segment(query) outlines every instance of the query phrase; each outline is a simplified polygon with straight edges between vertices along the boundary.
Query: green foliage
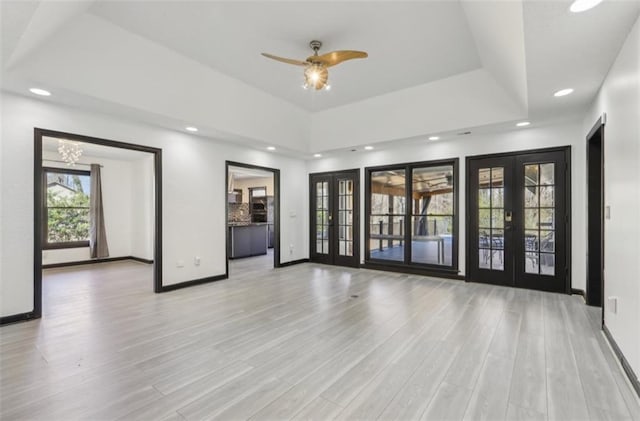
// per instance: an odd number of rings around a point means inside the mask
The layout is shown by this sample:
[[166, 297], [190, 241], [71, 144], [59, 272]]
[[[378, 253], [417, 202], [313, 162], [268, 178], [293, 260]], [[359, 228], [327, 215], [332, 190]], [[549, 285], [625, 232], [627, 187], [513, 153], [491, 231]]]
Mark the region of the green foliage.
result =
[[[50, 189], [47, 190], [48, 232], [48, 242], [52, 243], [89, 240], [89, 196], [83, 192], [80, 186], [79, 191], [64, 194]], [[79, 180], [75, 184], [80, 185]]]

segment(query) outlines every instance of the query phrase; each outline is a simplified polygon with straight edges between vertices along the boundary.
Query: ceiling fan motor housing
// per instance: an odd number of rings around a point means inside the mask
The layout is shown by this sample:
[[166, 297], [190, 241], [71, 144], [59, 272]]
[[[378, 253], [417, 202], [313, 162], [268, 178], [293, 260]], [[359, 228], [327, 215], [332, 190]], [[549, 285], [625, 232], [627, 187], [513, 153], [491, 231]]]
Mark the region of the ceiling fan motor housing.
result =
[[317, 40], [312, 40], [309, 44], [309, 45], [311, 48], [316, 54], [316, 56], [318, 51], [322, 46], [322, 42]]

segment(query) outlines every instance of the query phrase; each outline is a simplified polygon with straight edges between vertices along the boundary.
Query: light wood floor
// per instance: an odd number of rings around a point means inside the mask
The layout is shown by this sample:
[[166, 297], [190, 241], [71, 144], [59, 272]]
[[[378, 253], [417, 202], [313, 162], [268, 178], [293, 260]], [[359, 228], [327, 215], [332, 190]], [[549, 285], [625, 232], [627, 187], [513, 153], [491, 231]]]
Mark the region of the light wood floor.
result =
[[151, 266], [133, 262], [120, 262], [44, 272], [44, 319], [1, 327], [1, 420], [24, 419], [62, 420], [79, 419], [161, 420], [166, 419], [434, 419], [558, 419], [640, 419], [639, 406], [598, 329], [599, 310], [586, 307], [578, 297], [397, 274], [306, 264], [272, 270], [270, 257], [233, 261], [229, 280], [161, 294], [151, 293]]

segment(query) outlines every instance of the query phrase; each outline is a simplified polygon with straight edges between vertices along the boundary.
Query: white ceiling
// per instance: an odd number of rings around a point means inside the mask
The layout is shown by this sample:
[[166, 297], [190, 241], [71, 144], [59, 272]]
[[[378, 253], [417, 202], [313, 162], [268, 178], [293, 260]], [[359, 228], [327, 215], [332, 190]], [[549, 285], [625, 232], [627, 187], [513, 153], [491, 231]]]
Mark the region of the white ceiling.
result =
[[[462, 7], [458, 1], [417, 2], [248, 2], [98, 1], [90, 8], [91, 12], [125, 29], [168, 47], [225, 74], [311, 111], [325, 109], [433, 81], [479, 68], [480, 62]], [[327, 93], [301, 90], [303, 77], [301, 68], [273, 61], [261, 56], [261, 52], [303, 60], [313, 53], [308, 44], [313, 38], [324, 42], [320, 53], [343, 49], [368, 51], [369, 58], [344, 63], [330, 69], [329, 79], [333, 89]]]
[[[450, 133], [469, 128], [512, 127], [515, 120], [532, 119], [534, 124], [583, 113], [592, 100], [640, 11], [640, 0], [604, 0], [600, 6], [578, 15], [568, 12], [570, 0], [358, 1], [235, 1], [67, 1], [3, 0], [1, 17], [2, 89], [24, 95], [34, 85], [53, 90], [54, 96], [45, 99], [179, 130], [188, 125], [197, 125], [200, 135], [261, 148], [276, 144], [278, 152], [310, 157], [310, 153], [362, 146], [368, 143], [386, 145], [398, 140]], [[307, 45], [312, 38], [324, 41], [323, 52], [339, 49], [366, 50], [370, 58], [350, 61], [330, 69], [331, 91], [315, 93], [301, 89], [301, 68], [265, 59], [261, 52], [302, 59], [311, 53]], [[565, 98], [553, 98], [554, 90], [572, 86], [576, 93]]]
[[[640, 12], [640, 0], [605, 0], [596, 8], [577, 14], [567, 12], [571, 0], [524, 2], [524, 30], [526, 50], [526, 61], [530, 117], [542, 119], [565, 113], [570, 110], [584, 110], [593, 100], [608, 71], [619, 52], [623, 43]], [[576, 91], [570, 96], [559, 98], [553, 98], [552, 93], [565, 88], [572, 88]]]

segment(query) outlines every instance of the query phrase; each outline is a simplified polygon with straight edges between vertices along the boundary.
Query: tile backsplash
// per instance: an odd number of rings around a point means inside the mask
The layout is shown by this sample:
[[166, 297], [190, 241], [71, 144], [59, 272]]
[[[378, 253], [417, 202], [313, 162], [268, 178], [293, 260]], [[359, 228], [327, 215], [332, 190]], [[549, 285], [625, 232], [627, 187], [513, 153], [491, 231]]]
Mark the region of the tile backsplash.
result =
[[228, 203], [228, 212], [229, 222], [251, 222], [251, 217], [249, 211], [249, 203]]

